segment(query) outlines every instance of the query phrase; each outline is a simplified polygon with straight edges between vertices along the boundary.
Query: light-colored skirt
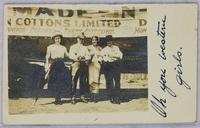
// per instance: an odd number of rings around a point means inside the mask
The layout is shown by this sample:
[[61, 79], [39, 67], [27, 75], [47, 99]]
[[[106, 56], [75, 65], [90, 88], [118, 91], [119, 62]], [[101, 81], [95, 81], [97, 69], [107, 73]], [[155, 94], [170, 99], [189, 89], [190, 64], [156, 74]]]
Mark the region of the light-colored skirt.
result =
[[91, 93], [98, 93], [99, 91], [99, 83], [100, 71], [101, 65], [97, 62], [91, 62], [89, 65], [89, 86]]

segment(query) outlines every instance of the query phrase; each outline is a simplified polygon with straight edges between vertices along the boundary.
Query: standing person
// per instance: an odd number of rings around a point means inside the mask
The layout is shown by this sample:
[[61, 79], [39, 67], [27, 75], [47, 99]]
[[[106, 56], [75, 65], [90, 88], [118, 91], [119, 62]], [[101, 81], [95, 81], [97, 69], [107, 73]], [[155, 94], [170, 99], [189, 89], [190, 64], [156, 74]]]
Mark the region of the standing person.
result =
[[45, 70], [47, 72], [49, 72], [48, 79], [48, 87], [53, 93], [55, 97], [55, 104], [61, 104], [61, 92], [64, 88], [62, 87], [65, 87], [67, 74], [63, 59], [68, 56], [68, 54], [67, 49], [63, 46], [61, 44], [62, 40], [63, 42], [63, 37], [61, 33], [59, 32], [55, 32], [53, 37], [52, 38], [54, 44], [51, 45], [47, 47], [46, 59]]
[[93, 36], [92, 39], [92, 45], [88, 46], [89, 53], [91, 57], [89, 64], [89, 87], [91, 94], [91, 99], [93, 102], [97, 102], [97, 98], [96, 100], [97, 95], [99, 92], [99, 84], [100, 70], [101, 66], [100, 64], [102, 60], [101, 52], [102, 48], [98, 45], [99, 38], [97, 36]]
[[77, 36], [77, 43], [71, 46], [70, 49], [69, 54], [69, 58], [73, 60], [75, 62], [72, 65], [72, 94], [71, 103], [74, 104], [76, 103], [76, 92], [78, 77], [80, 81], [79, 88], [80, 86], [80, 98], [82, 102], [86, 103], [89, 102], [85, 99], [85, 95], [87, 86], [88, 65], [88, 61], [90, 58], [88, 50], [86, 46], [84, 46], [84, 41], [85, 37], [83, 32], [82, 35]]
[[101, 52], [103, 57], [104, 65], [104, 71], [106, 82], [106, 88], [107, 88], [111, 103], [118, 104], [120, 104], [120, 58], [121, 60], [123, 55], [122, 53], [118, 47], [113, 44], [113, 40], [111, 35], [107, 35], [109, 36], [106, 36], [107, 46], [104, 48], [103, 48]]

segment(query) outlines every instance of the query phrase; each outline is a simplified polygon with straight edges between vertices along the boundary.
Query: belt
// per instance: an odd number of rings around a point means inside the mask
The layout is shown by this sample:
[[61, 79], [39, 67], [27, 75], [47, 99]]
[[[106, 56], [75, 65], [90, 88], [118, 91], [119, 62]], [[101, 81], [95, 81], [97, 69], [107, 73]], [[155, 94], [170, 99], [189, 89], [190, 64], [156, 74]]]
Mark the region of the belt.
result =
[[64, 61], [64, 59], [62, 58], [57, 58], [53, 59], [50, 59], [49, 62], [52, 63], [58, 61]]

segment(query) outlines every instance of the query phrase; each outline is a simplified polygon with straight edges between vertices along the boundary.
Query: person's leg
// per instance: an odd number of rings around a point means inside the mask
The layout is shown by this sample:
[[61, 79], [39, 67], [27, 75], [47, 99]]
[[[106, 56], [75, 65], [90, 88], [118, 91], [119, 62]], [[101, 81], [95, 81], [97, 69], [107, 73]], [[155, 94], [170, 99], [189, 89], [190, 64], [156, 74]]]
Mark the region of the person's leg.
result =
[[80, 65], [80, 85], [79, 83], [80, 88], [80, 92], [81, 100], [86, 103], [87, 103], [87, 101], [84, 96], [85, 96], [87, 83], [87, 74], [88, 76], [87, 71], [88, 73], [87, 68], [87, 66], [83, 61]]
[[75, 95], [76, 97], [76, 91], [78, 78], [80, 75], [80, 70], [79, 72], [80, 68], [79, 65], [80, 67], [79, 63], [75, 62], [72, 66], [72, 92], [71, 103], [74, 104], [76, 103], [75, 99], [76, 101]]
[[76, 91], [78, 78], [78, 74], [72, 77], [72, 96], [75, 96], [76, 95]]
[[72, 92], [71, 103], [74, 104], [77, 102], [75, 100], [77, 99], [75, 98], [76, 96], [76, 91], [78, 78], [78, 73], [74, 76], [72, 76]]
[[114, 92], [115, 102], [118, 104], [120, 104], [120, 85], [121, 87], [120, 81], [121, 77], [120, 79], [120, 69], [118, 65], [114, 65], [113, 75], [115, 84], [114, 87]]
[[112, 97], [113, 93], [112, 95], [113, 84], [114, 85], [113, 81], [113, 77], [111, 72], [109, 70], [108, 73], [107, 71], [105, 75], [106, 83], [106, 88], [108, 92], [108, 96], [111, 97]]
[[108, 63], [105, 65], [105, 71], [104, 72], [106, 83], [106, 87], [108, 95], [108, 97], [112, 103], [113, 101], [113, 87], [114, 85], [113, 80], [112, 65]]

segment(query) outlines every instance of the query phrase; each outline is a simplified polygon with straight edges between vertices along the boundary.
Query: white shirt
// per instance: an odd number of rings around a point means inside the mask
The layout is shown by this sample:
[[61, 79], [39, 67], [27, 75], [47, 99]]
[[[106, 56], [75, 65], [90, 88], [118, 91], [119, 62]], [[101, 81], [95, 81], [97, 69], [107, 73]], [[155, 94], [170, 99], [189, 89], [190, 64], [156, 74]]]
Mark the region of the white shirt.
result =
[[117, 60], [122, 59], [123, 54], [122, 53], [118, 47], [113, 45], [111, 47], [107, 46], [106, 47], [102, 49], [101, 53], [103, 57], [103, 60], [109, 62], [113, 62]]
[[49, 59], [49, 58], [53, 59], [60, 58], [65, 58], [63, 57], [68, 56], [68, 54], [67, 50], [64, 46], [56, 44], [53, 44], [47, 47], [47, 51], [46, 58]]
[[80, 43], [77, 43], [73, 45], [70, 47], [69, 56], [69, 58], [75, 61], [78, 61], [78, 58], [81, 57], [85, 57], [85, 60], [89, 60], [90, 58], [89, 53], [86, 45], [85, 47], [84, 45]]
[[101, 52], [102, 48], [99, 46], [97, 46], [89, 45], [88, 48], [89, 53], [92, 58], [91, 57], [92, 61], [91, 59], [92, 62], [97, 62], [102, 60], [102, 57]]

